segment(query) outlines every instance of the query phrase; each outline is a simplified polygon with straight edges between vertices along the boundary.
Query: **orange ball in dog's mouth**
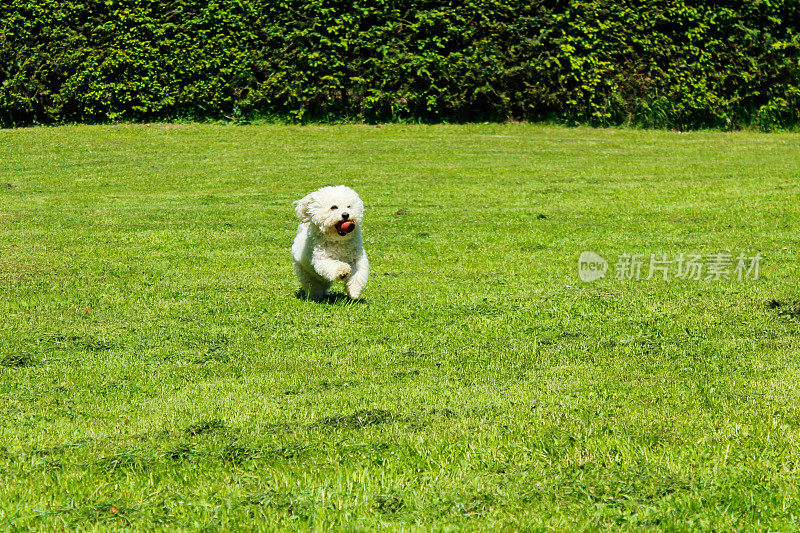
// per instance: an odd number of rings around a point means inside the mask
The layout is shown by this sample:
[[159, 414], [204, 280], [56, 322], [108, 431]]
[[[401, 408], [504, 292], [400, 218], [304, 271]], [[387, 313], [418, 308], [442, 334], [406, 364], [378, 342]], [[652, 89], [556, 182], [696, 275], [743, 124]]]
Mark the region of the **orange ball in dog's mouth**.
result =
[[336, 224], [336, 228], [338, 232], [341, 236], [348, 234], [354, 230], [356, 226], [354, 222], [350, 220], [346, 220]]

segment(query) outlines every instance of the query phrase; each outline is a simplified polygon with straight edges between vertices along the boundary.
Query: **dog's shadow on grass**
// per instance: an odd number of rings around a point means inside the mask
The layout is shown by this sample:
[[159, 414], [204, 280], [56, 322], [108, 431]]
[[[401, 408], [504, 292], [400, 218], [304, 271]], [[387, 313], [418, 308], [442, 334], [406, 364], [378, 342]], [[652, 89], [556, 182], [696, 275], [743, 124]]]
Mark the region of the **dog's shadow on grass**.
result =
[[306, 300], [317, 304], [338, 305], [361, 305], [367, 303], [365, 299], [360, 297], [356, 299], [352, 299], [344, 293], [338, 292], [332, 292], [321, 299], [314, 300], [307, 298], [306, 294], [302, 289], [298, 289], [295, 294], [296, 299]]

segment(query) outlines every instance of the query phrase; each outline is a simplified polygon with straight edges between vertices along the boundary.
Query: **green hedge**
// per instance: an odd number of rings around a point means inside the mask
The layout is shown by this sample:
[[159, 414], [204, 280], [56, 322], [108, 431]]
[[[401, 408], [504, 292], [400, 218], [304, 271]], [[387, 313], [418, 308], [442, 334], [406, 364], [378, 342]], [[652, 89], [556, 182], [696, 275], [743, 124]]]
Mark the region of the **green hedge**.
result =
[[242, 118], [270, 114], [301, 120], [327, 119], [452, 121], [561, 119], [572, 123], [621, 124], [682, 128], [759, 126], [764, 129], [797, 125], [800, 119], [800, 0], [468, 0], [461, 2], [422, 0], [257, 0], [103, 0], [5, 0], [0, 3], [0, 126], [41, 123], [164, 120], [180, 118]]

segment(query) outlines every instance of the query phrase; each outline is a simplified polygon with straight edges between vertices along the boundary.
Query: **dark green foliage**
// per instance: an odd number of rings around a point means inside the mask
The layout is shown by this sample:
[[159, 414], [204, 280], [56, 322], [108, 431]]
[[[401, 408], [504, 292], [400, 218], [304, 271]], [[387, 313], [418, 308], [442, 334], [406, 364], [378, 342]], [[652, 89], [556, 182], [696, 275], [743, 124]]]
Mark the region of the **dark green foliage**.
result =
[[331, 0], [221, 0], [209, 3], [196, 0], [11, 0], [0, 3], [0, 125], [85, 121], [174, 119], [180, 117], [244, 118], [272, 114], [299, 120], [326, 119], [456, 121], [555, 118], [574, 123], [609, 124], [631, 123], [646, 126], [688, 128], [709, 126], [731, 128], [752, 124], [767, 130], [800, 122], [800, 4], [795, 0], [570, 0], [475, 0], [451, 2], [424, 0], [343, 1]]

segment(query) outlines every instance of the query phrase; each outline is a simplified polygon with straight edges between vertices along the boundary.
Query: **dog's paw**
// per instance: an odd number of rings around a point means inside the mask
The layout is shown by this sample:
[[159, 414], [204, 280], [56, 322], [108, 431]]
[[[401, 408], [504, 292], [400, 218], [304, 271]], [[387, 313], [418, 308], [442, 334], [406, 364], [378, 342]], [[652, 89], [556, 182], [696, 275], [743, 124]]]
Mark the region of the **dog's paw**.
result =
[[362, 290], [362, 286], [346, 286], [345, 293], [346, 291], [347, 296], [354, 300], [359, 298], [361, 294]]
[[344, 265], [339, 266], [337, 270], [337, 279], [343, 279], [348, 277], [351, 273], [351, 269], [350, 265], [346, 264], [342, 264]]

